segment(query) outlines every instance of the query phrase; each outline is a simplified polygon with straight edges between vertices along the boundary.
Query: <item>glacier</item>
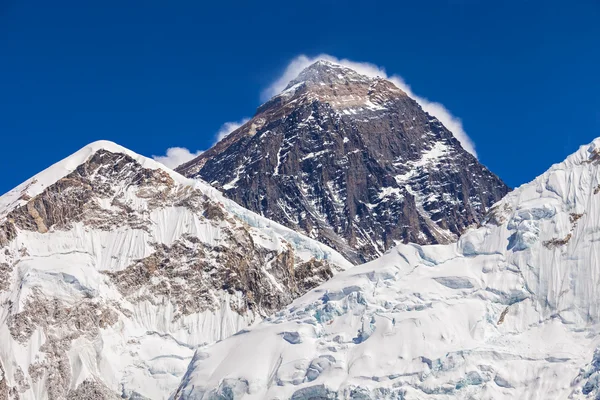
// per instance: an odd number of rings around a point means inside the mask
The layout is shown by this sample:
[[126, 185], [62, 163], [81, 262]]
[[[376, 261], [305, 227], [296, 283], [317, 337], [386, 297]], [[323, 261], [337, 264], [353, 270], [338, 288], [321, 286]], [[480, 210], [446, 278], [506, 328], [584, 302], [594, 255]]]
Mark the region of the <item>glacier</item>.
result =
[[493, 206], [482, 225], [466, 232], [455, 244], [442, 245], [399, 244], [378, 259], [340, 273], [266, 319], [232, 337], [197, 349], [177, 390], [172, 393], [171, 399], [481, 399], [600, 399], [600, 245], [600, 137], [532, 181], [514, 190]]

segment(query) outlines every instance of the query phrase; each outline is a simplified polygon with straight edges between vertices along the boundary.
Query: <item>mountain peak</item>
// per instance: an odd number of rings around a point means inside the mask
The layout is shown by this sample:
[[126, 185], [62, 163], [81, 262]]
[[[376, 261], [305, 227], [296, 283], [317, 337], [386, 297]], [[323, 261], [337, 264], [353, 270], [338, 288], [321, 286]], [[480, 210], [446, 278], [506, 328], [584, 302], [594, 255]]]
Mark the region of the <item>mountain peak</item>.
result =
[[329, 85], [334, 84], [342, 84], [353, 81], [367, 82], [373, 79], [354, 70], [345, 66], [325, 60], [318, 60], [302, 70], [298, 76], [289, 83], [286, 89], [288, 89], [300, 83]]
[[25, 399], [118, 398], [166, 399], [181, 379], [195, 347], [230, 336], [262, 317], [271, 314], [337, 272], [351, 266], [342, 256], [323, 244], [281, 226], [241, 207], [204, 182], [189, 180], [156, 162], [110, 142], [101, 141], [92, 143], [52, 166], [0, 198], [0, 297], [2, 330], [0, 344], [0, 398], [5, 399], [11, 394]]
[[223, 190], [225, 195], [247, 208], [333, 246], [355, 264], [369, 260], [386, 251], [397, 241], [425, 243], [449, 243], [468, 227], [479, 222], [489, 207], [507, 193], [506, 185], [464, 150], [452, 134], [435, 118], [425, 112], [414, 99], [388, 80], [364, 75], [348, 67], [320, 59], [301, 71], [285, 90], [258, 108], [254, 117], [246, 124], [194, 160], [176, 169], [189, 178], [199, 177]]
[[47, 168], [0, 197], [0, 218], [4, 217], [8, 212], [18, 206], [27, 203], [24, 199], [35, 197], [48, 187], [54, 184], [61, 179], [70, 174], [101, 151], [116, 154], [121, 154], [130, 158], [144, 168], [151, 170], [162, 170], [166, 173], [175, 181], [185, 185], [192, 185], [193, 182], [180, 175], [154, 160], [138, 154], [113, 142], [105, 140], [98, 140], [83, 147], [69, 156]]

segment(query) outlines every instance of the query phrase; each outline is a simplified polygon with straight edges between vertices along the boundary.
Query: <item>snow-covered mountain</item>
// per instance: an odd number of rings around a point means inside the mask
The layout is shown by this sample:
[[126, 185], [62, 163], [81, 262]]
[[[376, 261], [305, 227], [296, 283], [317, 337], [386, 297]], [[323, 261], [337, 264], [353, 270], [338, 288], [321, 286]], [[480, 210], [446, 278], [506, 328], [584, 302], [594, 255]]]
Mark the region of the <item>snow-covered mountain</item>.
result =
[[197, 351], [174, 399], [378, 399], [600, 399], [600, 161], [600, 137], [553, 167], [532, 182], [519, 187], [494, 206], [482, 227], [466, 232], [456, 244], [422, 246], [415, 244], [399, 245], [375, 261], [345, 271], [300, 298], [265, 321], [230, 338]]
[[247, 208], [329, 245], [355, 263], [372, 260], [399, 241], [427, 244], [453, 242], [467, 227], [478, 224], [490, 206], [507, 194], [508, 187], [461, 146], [455, 137], [434, 117], [424, 112], [417, 102], [388, 80], [364, 76], [351, 69], [325, 61], [318, 61], [301, 72], [284, 91], [261, 106], [252, 119], [194, 160], [176, 169], [187, 177], [200, 177], [223, 191], [225, 195]]
[[225, 338], [289, 303], [295, 298], [350, 265], [343, 257], [326, 246], [246, 210], [202, 181], [187, 179], [155, 162], [109, 142], [95, 142], [47, 169], [0, 198], [0, 399], [40, 399], [166, 398], [178, 385], [196, 346]]

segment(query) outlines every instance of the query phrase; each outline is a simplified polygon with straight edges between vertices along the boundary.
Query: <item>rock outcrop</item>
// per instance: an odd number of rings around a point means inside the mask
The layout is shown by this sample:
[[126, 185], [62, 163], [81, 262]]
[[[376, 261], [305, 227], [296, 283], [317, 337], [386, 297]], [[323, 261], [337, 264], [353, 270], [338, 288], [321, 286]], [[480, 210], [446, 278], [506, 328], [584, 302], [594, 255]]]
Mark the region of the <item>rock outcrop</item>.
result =
[[176, 169], [187, 177], [201, 178], [223, 191], [225, 195], [247, 208], [331, 246], [355, 263], [373, 259], [399, 241], [423, 244], [453, 242], [467, 227], [477, 225], [490, 207], [508, 192], [508, 187], [461, 146], [451, 132], [390, 81], [361, 75], [350, 69], [320, 60], [306, 69], [281, 93], [262, 105], [251, 120], [195, 159]]

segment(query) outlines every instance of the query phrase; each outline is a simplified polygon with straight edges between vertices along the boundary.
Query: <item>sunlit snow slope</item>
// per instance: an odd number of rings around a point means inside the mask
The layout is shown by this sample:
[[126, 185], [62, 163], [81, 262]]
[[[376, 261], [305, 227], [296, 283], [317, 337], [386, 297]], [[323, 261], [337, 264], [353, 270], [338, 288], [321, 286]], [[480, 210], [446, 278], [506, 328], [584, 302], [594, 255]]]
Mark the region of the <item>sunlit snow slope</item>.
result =
[[292, 303], [289, 307], [243, 333], [197, 351], [179, 388], [172, 397], [176, 399], [242, 398], [247, 399], [323, 399], [346, 398], [373, 399], [535, 399], [600, 398], [600, 358], [598, 328], [600, 311], [600, 138], [532, 181], [509, 194], [493, 208], [484, 225], [463, 235], [457, 244], [428, 246], [400, 245], [377, 260], [343, 272]]
[[201, 181], [189, 180], [151, 160], [109, 142], [95, 142], [44, 171], [0, 198], [0, 399], [99, 399], [108, 398], [163, 399], [176, 389], [196, 346], [225, 338], [289, 303], [295, 298], [349, 265], [345, 259], [327, 247], [244, 209]]

